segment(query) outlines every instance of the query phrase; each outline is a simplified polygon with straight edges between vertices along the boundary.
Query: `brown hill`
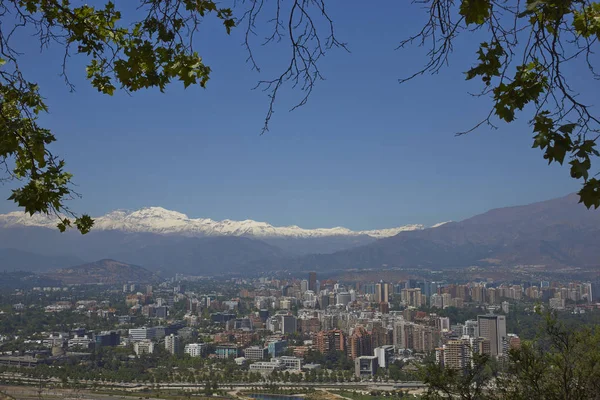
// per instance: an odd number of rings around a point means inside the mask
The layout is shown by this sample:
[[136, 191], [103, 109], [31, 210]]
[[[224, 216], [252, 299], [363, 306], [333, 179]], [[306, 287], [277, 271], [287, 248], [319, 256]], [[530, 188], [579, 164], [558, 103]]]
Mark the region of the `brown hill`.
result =
[[105, 259], [98, 261], [73, 267], [58, 269], [45, 275], [49, 277], [61, 281], [66, 284], [99, 284], [97, 283], [112, 284], [130, 282], [144, 283], [152, 281], [155, 277], [153, 273], [142, 267], [117, 261], [110, 259]]
[[577, 202], [579, 197], [573, 194], [565, 197], [527, 205], [495, 209], [459, 222], [448, 223], [441, 226], [420, 231], [402, 232], [393, 237], [379, 240], [371, 244], [327, 255], [315, 255], [302, 258], [298, 267], [303, 269], [326, 268], [362, 268], [388, 266], [421, 266], [436, 267], [499, 264], [506, 265], [529, 264], [541, 264], [551, 266], [570, 266], [591, 267], [600, 266], [600, 210], [589, 210]]

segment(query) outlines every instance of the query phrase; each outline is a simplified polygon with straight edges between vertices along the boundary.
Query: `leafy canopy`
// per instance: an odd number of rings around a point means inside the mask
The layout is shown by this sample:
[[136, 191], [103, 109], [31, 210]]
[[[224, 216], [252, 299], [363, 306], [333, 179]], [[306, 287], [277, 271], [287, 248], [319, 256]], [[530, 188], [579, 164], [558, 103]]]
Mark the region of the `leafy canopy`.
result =
[[523, 2], [504, 0], [463, 0], [457, 3], [447, 0], [426, 0], [418, 3], [425, 4], [428, 19], [422, 30], [402, 42], [400, 48], [415, 42], [429, 46], [428, 61], [423, 68], [402, 82], [426, 73], [436, 73], [448, 63], [454, 41], [459, 34], [469, 34], [488, 38], [479, 45], [475, 65], [466, 72], [466, 80], [481, 79], [484, 88], [476, 96], [491, 98], [492, 106], [488, 115], [473, 128], [460, 134], [467, 133], [484, 124], [494, 127], [497, 119], [509, 123], [515, 120], [520, 112], [529, 114], [533, 133], [533, 147], [540, 149], [548, 162], [562, 164], [568, 159], [571, 176], [584, 182], [579, 192], [580, 200], [586, 207], [600, 207], [600, 181], [592, 169], [592, 161], [599, 156], [597, 142], [600, 135], [600, 122], [588, 105], [583, 103], [570, 85], [566, 71], [569, 64], [587, 64], [591, 86], [600, 76], [594, 69], [593, 51], [600, 37], [600, 3], [587, 0], [527, 0]]
[[[48, 146], [57, 139], [50, 131], [36, 124], [39, 114], [48, 111], [37, 85], [26, 78], [19, 67], [19, 50], [12, 47], [11, 36], [16, 29], [28, 29], [36, 33], [42, 45], [59, 44], [65, 49], [65, 62], [71, 53], [88, 55], [87, 79], [100, 92], [111, 96], [118, 87], [131, 92], [146, 88], [156, 87], [163, 91], [172, 80], [180, 80], [185, 87], [196, 84], [204, 87], [209, 79], [210, 69], [191, 45], [195, 28], [203, 17], [210, 15], [222, 20], [225, 32], [229, 33], [235, 25], [231, 9], [218, 7], [213, 0], [140, 0], [140, 7], [146, 12], [143, 19], [132, 24], [123, 22], [121, 13], [110, 0], [100, 7], [87, 5], [73, 6], [69, 0], [4, 0], [0, 5], [3, 21], [0, 33], [0, 158], [9, 179], [20, 179], [26, 181], [23, 186], [13, 191], [9, 199], [14, 201], [28, 213], [55, 214], [61, 218], [58, 227], [61, 231], [74, 224], [82, 233], [88, 233], [94, 222], [87, 214], [74, 218], [64, 201], [76, 195], [71, 186], [72, 175], [65, 171], [65, 162], [52, 154]], [[8, 29], [4, 23], [14, 17], [14, 28]], [[65, 72], [67, 66], [63, 64], [63, 75], [67, 84], [72, 87]]]

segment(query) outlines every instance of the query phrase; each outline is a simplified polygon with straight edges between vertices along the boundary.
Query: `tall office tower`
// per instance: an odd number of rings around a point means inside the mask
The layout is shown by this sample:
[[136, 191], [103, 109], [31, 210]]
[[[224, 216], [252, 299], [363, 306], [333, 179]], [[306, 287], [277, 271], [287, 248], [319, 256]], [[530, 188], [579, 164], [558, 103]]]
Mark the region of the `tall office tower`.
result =
[[308, 280], [302, 280], [300, 286], [301, 292], [303, 293], [309, 290], [309, 284]]
[[281, 331], [284, 335], [285, 334], [293, 333], [297, 331], [297, 320], [295, 316], [291, 315], [283, 315], [281, 318]]
[[310, 290], [316, 293], [317, 291], [317, 276], [316, 272], [309, 272], [308, 285], [308, 290]]
[[375, 302], [379, 303], [383, 301], [383, 289], [384, 285], [383, 281], [381, 281], [375, 285]]
[[493, 356], [503, 355], [505, 353], [503, 344], [507, 337], [505, 316], [489, 314], [490, 315], [481, 315], [477, 317], [478, 329], [478, 336], [490, 340], [491, 354]]

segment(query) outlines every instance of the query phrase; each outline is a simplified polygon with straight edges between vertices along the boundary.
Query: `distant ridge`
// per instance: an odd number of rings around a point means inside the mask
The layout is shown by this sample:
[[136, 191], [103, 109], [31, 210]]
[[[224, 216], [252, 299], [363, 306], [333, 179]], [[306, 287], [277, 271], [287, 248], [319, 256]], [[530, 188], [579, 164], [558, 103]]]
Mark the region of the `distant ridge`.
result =
[[98, 261], [72, 267], [59, 269], [45, 274], [47, 277], [58, 280], [66, 284], [99, 284], [97, 283], [112, 284], [130, 282], [150, 282], [155, 279], [155, 275], [148, 270], [142, 267], [110, 259], [104, 259]]
[[572, 194], [564, 197], [525, 205], [495, 209], [459, 222], [449, 222], [435, 228], [409, 232], [401, 232], [396, 236], [382, 239], [366, 245], [326, 255], [312, 255], [298, 259], [295, 267], [304, 269], [321, 268], [375, 268], [384, 265], [391, 266], [436, 267], [482, 265], [532, 265], [592, 267], [600, 267], [600, 210], [589, 210], [579, 203], [578, 195]]

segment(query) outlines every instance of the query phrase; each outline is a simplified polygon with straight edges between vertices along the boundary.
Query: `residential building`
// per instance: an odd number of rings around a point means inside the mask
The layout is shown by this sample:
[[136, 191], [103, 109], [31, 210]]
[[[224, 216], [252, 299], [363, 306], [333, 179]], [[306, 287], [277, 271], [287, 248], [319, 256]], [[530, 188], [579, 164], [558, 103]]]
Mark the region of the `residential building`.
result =
[[401, 301], [408, 306], [418, 308], [422, 306], [422, 297], [420, 288], [415, 288], [411, 289], [401, 289]]
[[353, 332], [349, 339], [350, 357], [353, 359], [365, 355], [371, 355], [372, 351], [371, 334], [362, 326], [355, 327]]
[[178, 336], [174, 334], [169, 334], [171, 335], [165, 336], [165, 348], [169, 353], [174, 355], [179, 353], [180, 345], [180, 341]]
[[445, 368], [449, 368], [453, 369], [462, 370], [466, 368], [470, 359], [469, 354], [470, 351], [468, 341], [466, 340], [449, 340], [443, 347], [443, 364]]
[[322, 331], [317, 334], [315, 340], [316, 349], [321, 353], [325, 354], [331, 351], [339, 351], [346, 352], [346, 339], [343, 331], [337, 329], [333, 329], [335, 330]]
[[192, 343], [190, 344], [186, 344], [184, 348], [184, 353], [189, 355], [192, 357], [199, 357], [203, 355], [206, 351], [206, 345], [203, 343]]

